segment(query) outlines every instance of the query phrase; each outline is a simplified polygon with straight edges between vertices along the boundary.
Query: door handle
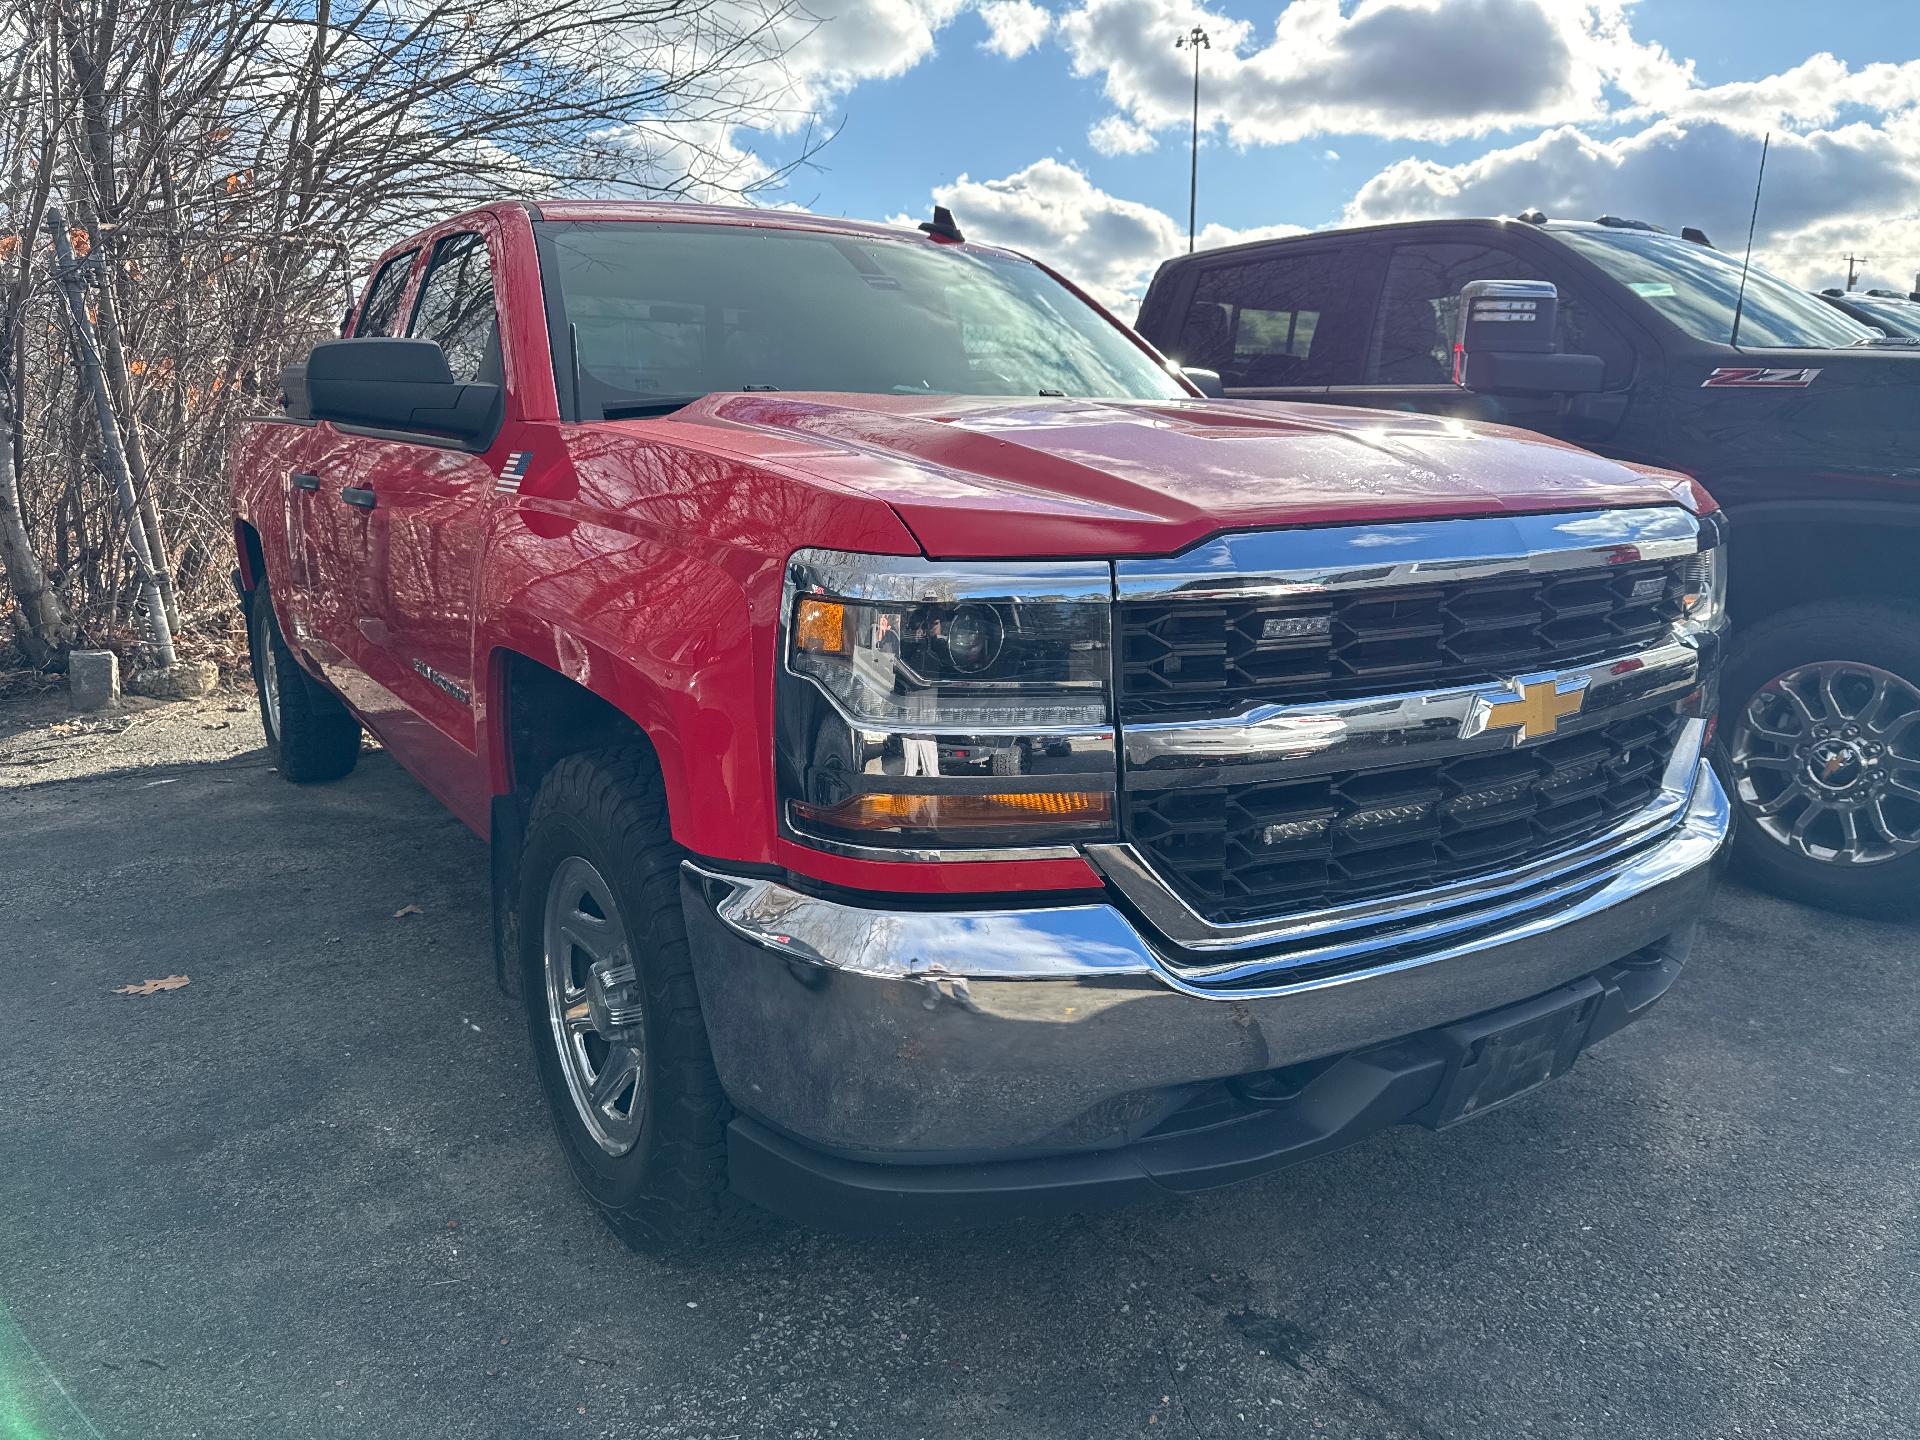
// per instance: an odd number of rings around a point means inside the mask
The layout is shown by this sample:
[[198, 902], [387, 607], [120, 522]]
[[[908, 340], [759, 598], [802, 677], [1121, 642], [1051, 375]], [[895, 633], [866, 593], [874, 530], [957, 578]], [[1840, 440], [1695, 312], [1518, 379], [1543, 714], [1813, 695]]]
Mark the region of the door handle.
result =
[[317, 491], [320, 486], [320, 480], [318, 476], [310, 473], [296, 471], [291, 473], [291, 482], [295, 488], [304, 491]]
[[376, 493], [370, 488], [348, 485], [341, 490], [341, 499], [347, 503], [365, 509], [374, 508], [377, 503]]

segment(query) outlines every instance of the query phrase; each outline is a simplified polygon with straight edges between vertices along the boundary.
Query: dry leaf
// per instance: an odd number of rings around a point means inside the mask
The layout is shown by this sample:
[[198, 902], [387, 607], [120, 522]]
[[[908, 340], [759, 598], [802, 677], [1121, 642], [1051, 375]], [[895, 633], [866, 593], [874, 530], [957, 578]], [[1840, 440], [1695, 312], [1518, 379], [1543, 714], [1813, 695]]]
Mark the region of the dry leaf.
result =
[[131, 996], [147, 996], [184, 987], [189, 983], [189, 977], [185, 975], [175, 975], [161, 979], [151, 979], [141, 983], [117, 987], [113, 993]]
[[394, 918], [403, 918], [407, 916], [424, 914], [423, 910], [417, 904], [409, 904], [394, 912]]

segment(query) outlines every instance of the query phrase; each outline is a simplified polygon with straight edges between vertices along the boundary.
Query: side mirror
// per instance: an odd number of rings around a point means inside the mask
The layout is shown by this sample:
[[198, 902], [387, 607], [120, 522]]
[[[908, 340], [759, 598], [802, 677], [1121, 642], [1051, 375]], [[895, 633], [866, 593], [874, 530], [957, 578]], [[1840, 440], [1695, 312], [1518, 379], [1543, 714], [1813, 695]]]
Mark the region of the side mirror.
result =
[[313, 418], [375, 428], [425, 432], [472, 443], [489, 436], [498, 424], [500, 386], [455, 382], [438, 343], [417, 338], [367, 337], [325, 341], [312, 348], [304, 368], [308, 412]]
[[1555, 349], [1554, 332], [1558, 300], [1556, 287], [1548, 281], [1482, 280], [1468, 283], [1461, 292], [1454, 350], [1454, 383], [1464, 389], [1487, 395], [1543, 395], [1600, 391], [1604, 377], [1604, 363], [1599, 356], [1562, 354]]
[[1222, 377], [1217, 371], [1205, 368], [1181, 366], [1181, 374], [1208, 398], [1226, 398], [1226, 391]]
[[283, 409], [290, 418], [305, 420], [312, 418], [308, 408], [308, 394], [306, 378], [306, 366], [304, 362], [295, 362], [283, 367], [281, 373], [281, 396]]

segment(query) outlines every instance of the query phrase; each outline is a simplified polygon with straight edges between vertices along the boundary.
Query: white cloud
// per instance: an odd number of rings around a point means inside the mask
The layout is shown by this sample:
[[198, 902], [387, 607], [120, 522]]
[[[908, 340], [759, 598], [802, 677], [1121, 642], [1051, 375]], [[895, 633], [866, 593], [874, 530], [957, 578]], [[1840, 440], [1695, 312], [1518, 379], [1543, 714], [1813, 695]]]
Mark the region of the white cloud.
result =
[[[1345, 213], [1349, 222], [1465, 215], [1511, 214], [1535, 205], [1557, 218], [1588, 218], [1608, 212], [1651, 221], [1676, 231], [1684, 224], [1700, 225], [1724, 249], [1743, 247], [1761, 148], [1760, 134], [1718, 121], [1668, 120], [1615, 139], [1599, 140], [1571, 126], [1556, 127], [1530, 140], [1451, 166], [1409, 159], [1389, 167], [1362, 186]], [[1906, 111], [1880, 125], [1859, 123], [1802, 134], [1784, 130], [1773, 133], [1756, 239], [1756, 260], [1801, 283], [1829, 283], [1847, 249], [1873, 256], [1885, 275], [1904, 289], [1908, 265], [1920, 262], [1920, 176], [1910, 160], [1920, 140], [1920, 111]]]
[[1855, 70], [1824, 51], [1785, 71], [1754, 81], [1742, 81], [1707, 87], [1657, 87], [1639, 106], [1621, 113], [1626, 118], [1711, 118], [1757, 130], [1822, 128], [1832, 126], [1850, 108], [1888, 113], [1920, 103], [1920, 61], [1901, 64], [1875, 63]]
[[[1051, 158], [1045, 158], [1000, 179], [975, 180], [965, 175], [933, 192], [933, 201], [950, 207], [968, 238], [1019, 250], [1052, 265], [1122, 315], [1130, 317], [1152, 272], [1160, 262], [1186, 250], [1185, 227], [1168, 214], [1144, 203], [1119, 198], [1099, 188], [1080, 170]], [[1206, 249], [1272, 235], [1299, 233], [1299, 226], [1275, 226], [1241, 230], [1209, 224], [1197, 235], [1198, 248]], [[904, 216], [893, 223], [910, 223]]]
[[1188, 123], [1192, 98], [1192, 52], [1176, 50], [1172, 41], [1197, 22], [1209, 32], [1211, 47], [1202, 53], [1202, 126], [1222, 128], [1237, 145], [1273, 144], [1333, 133], [1437, 141], [1560, 124], [1706, 117], [1756, 128], [1830, 128], [1854, 110], [1888, 112], [1920, 104], [1920, 61], [1850, 66], [1824, 51], [1774, 76], [1711, 86], [1700, 85], [1694, 64], [1632, 34], [1633, 0], [1290, 0], [1265, 31], [1182, 0], [1076, 0], [1057, 25], [1077, 74], [1101, 78], [1106, 97], [1125, 118], [1152, 131]]
[[1140, 154], [1155, 150], [1157, 141], [1152, 131], [1137, 125], [1119, 115], [1109, 115], [1090, 127], [1088, 134], [1089, 142], [1097, 153], [1108, 156]]
[[[834, 0], [829, 4], [790, 11], [781, 23], [791, 42], [783, 63], [791, 84], [796, 124], [863, 81], [896, 77], [912, 69], [934, 53], [937, 35], [967, 7], [967, 0]], [[763, 0], [733, 0], [737, 4], [758, 6]]]
[[[934, 55], [940, 32], [971, 6], [974, 0], [840, 0], [812, 10], [771, 0], [716, 0], [688, 15], [626, 30], [603, 58], [641, 75], [670, 69], [680, 74], [702, 61], [711, 68], [686, 99], [687, 118], [664, 122], [644, 115], [606, 140], [648, 152], [649, 167], [667, 189], [696, 198], [723, 196], [766, 181], [778, 168], [763, 155], [796, 149], [803, 131], [817, 141], [825, 132], [824, 116], [840, 98], [863, 82], [901, 76]], [[1016, 7], [1028, 0], [1001, 0]]]
[[1482, 135], [1499, 129], [1605, 117], [1607, 84], [1616, 83], [1639, 99], [1686, 87], [1692, 72], [1659, 49], [1633, 40], [1624, 21], [1626, 0], [1361, 0], [1345, 13], [1340, 0], [1291, 0], [1263, 36], [1249, 23], [1197, 10], [1186, 0], [1082, 0], [1058, 24], [1077, 73], [1101, 77], [1107, 99], [1135, 124], [1157, 130], [1190, 121], [1192, 60], [1172, 42], [1198, 20], [1209, 32], [1211, 48], [1202, 53], [1202, 126], [1221, 126], [1236, 144], [1284, 143], [1318, 134], [1354, 133], [1433, 140]]
[[985, 0], [978, 9], [989, 30], [989, 37], [982, 47], [1008, 58], [1018, 58], [1040, 45], [1052, 27], [1053, 17], [1047, 9], [1031, 0]]
[[[689, 121], [668, 125], [638, 124], [604, 132], [594, 140], [619, 156], [622, 172], [632, 174], [633, 183], [648, 187], [648, 193], [705, 203], [740, 204], [742, 196], [769, 181], [775, 168], [755, 152], [741, 147], [739, 128], [724, 123]], [[532, 194], [546, 187], [537, 182], [522, 188]]]

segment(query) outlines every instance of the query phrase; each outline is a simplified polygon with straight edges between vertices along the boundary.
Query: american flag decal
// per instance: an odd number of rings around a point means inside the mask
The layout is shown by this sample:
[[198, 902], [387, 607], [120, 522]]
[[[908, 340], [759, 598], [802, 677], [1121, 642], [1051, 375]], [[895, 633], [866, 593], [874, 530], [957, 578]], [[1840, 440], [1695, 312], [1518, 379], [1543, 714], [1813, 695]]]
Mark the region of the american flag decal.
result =
[[496, 492], [507, 494], [517, 494], [531, 463], [532, 453], [524, 452], [511, 452], [504, 461], [496, 481]]

